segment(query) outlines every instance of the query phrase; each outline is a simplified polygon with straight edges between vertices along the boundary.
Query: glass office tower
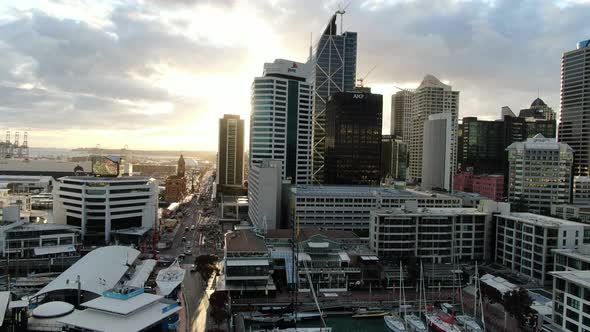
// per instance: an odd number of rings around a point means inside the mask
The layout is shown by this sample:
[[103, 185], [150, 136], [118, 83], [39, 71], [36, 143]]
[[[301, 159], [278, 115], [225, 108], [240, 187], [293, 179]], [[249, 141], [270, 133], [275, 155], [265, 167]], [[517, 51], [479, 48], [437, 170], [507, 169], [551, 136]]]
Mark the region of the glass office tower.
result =
[[324, 159], [326, 128], [326, 103], [331, 95], [338, 92], [352, 91], [355, 86], [356, 72], [357, 34], [353, 32], [342, 32], [338, 34], [336, 22], [336, 14], [334, 14], [313, 50], [310, 61], [312, 65], [310, 80], [314, 87], [313, 102], [313, 141], [312, 154], [313, 172], [312, 179], [313, 183], [323, 183], [324, 167]]
[[337, 92], [330, 97], [326, 106], [326, 123], [324, 179], [324, 184], [351, 185], [379, 185], [381, 177], [382, 109], [383, 95], [354, 91], [356, 92]]

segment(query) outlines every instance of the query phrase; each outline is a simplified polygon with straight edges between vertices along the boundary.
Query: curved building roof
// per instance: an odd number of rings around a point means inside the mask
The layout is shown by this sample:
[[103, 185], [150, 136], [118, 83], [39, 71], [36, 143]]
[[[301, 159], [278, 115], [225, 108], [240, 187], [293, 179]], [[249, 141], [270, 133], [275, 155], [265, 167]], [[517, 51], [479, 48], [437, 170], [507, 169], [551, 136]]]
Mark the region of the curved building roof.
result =
[[130, 265], [136, 260], [140, 253], [139, 251], [129, 247], [121, 246], [108, 246], [96, 249], [84, 256], [50, 283], [34, 295], [37, 296], [55, 291], [67, 289], [77, 289], [78, 286], [76, 281], [78, 276], [80, 277], [80, 286], [81, 290], [94, 293], [100, 295], [105, 291], [114, 288], [129, 268]]

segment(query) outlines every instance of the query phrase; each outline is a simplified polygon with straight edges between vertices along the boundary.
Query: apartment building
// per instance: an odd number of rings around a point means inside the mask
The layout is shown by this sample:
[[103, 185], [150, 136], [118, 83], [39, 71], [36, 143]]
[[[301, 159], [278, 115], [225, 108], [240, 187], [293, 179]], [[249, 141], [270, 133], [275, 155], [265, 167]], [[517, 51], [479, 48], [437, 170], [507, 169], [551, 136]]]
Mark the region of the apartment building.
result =
[[554, 268], [554, 258], [553, 249], [572, 249], [590, 242], [590, 225], [529, 213], [509, 213], [494, 216], [496, 227], [496, 239], [495, 262], [509, 268], [514, 272], [543, 284], [551, 283], [551, 277], [549, 273]]
[[471, 208], [417, 208], [415, 204], [407, 204], [411, 206], [400, 209], [376, 210], [371, 212], [369, 241], [370, 247], [380, 257], [384, 257], [397, 261], [411, 257], [416, 257], [423, 262], [442, 263], [450, 263], [464, 261], [482, 261], [490, 255], [485, 250], [491, 241], [491, 229], [492, 214], [481, 209]]

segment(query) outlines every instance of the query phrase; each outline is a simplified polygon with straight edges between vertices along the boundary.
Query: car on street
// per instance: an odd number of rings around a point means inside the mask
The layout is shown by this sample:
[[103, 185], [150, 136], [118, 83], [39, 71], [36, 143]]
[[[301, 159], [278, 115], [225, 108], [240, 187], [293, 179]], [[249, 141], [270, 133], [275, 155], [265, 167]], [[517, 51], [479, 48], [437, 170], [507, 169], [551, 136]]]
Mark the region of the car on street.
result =
[[188, 232], [189, 231], [189, 227], [187, 227], [189, 226], [185, 227], [185, 232]]
[[184, 260], [185, 256], [184, 254], [180, 254], [179, 256], [178, 254], [178, 260], [180, 261]]
[[195, 224], [191, 225], [190, 229], [191, 231], [195, 229], [195, 225], [193, 225]]
[[184, 242], [186, 242], [186, 237], [182, 237], [181, 241]]
[[188, 256], [192, 255], [192, 250], [190, 249], [186, 249], [184, 253], [187, 257]]
[[191, 264], [190, 268], [190, 272], [195, 272], [197, 269], [195, 264]]

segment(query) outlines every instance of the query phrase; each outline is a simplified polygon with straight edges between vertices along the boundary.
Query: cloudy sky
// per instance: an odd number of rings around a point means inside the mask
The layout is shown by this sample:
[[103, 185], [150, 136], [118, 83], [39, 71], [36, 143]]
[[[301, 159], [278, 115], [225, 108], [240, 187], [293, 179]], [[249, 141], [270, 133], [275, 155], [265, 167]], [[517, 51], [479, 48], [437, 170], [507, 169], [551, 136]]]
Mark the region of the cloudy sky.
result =
[[[0, 5], [0, 130], [29, 130], [29, 146], [69, 148], [100, 145], [104, 147], [146, 149], [216, 150], [218, 118], [225, 113], [236, 113], [247, 119], [250, 109], [250, 87], [253, 77], [261, 74], [263, 64], [279, 57], [304, 62], [309, 53], [310, 34], [316, 38], [333, 12], [349, 1], [287, 0], [250, 1], [160, 0], [101, 1], [97, 0], [4, 0]], [[395, 91], [394, 86], [415, 87], [426, 73], [431, 73], [460, 91], [460, 115], [496, 119], [503, 104], [517, 111], [529, 104], [538, 94], [553, 108], [559, 110], [560, 53], [574, 48], [577, 41], [590, 38], [590, 1], [446, 0], [351, 0], [344, 18], [344, 29], [358, 32], [358, 76], [364, 76], [373, 66], [377, 66], [364, 83], [384, 95], [384, 133], [389, 130], [390, 95]]]

